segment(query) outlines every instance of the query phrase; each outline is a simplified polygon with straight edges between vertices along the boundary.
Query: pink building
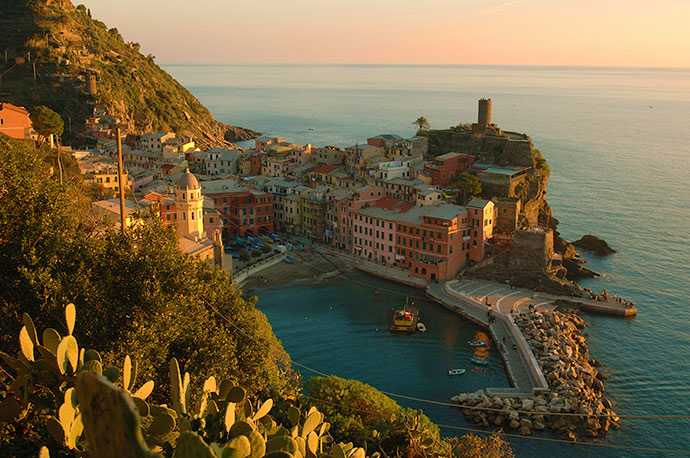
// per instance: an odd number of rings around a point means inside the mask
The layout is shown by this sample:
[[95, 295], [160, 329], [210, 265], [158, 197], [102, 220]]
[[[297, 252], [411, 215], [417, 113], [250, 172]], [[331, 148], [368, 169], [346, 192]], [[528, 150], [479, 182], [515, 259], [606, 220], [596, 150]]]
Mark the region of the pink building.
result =
[[414, 207], [414, 204], [390, 197], [384, 197], [372, 205], [354, 212], [353, 225], [353, 253], [369, 259], [380, 261], [387, 264], [394, 264], [396, 251], [396, 222], [400, 215]]
[[424, 172], [431, 176], [431, 183], [440, 186], [446, 186], [452, 178], [471, 166], [475, 160], [475, 156], [468, 154], [451, 152], [436, 157], [433, 162], [426, 163], [424, 167]]
[[350, 251], [353, 243], [353, 220], [355, 211], [370, 205], [386, 195], [382, 187], [362, 186], [351, 190], [349, 196], [334, 201], [331, 207], [333, 212], [333, 245]]

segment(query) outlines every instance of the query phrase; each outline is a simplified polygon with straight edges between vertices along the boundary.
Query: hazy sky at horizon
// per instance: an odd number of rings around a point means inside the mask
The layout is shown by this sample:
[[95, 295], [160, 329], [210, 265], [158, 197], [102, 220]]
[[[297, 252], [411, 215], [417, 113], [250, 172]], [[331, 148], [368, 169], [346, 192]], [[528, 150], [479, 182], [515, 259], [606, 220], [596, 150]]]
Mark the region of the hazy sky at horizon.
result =
[[563, 65], [681, 67], [690, 67], [690, 0], [417, 0], [347, 0], [339, 2], [319, 0], [255, 0], [251, 2], [208, 0], [193, 2], [178, 0], [75, 0], [91, 9], [92, 16], [119, 30], [125, 40], [139, 42], [143, 53], [154, 54], [159, 62], [194, 63], [288, 62], [478, 64], [517, 65]]

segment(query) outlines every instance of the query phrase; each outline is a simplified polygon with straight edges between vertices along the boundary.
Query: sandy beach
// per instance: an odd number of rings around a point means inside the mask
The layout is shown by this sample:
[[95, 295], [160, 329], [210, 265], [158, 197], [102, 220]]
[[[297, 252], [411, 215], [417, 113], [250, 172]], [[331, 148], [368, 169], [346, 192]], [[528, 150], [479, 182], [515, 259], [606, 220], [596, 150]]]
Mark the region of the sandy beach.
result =
[[327, 278], [331, 278], [340, 274], [338, 270], [335, 266], [346, 272], [352, 268], [346, 260], [336, 256], [330, 256], [327, 261], [323, 256], [314, 253], [308, 246], [304, 251], [290, 253], [289, 258], [296, 262], [292, 263], [281, 262], [264, 270], [257, 274], [250, 277], [243, 286], [242, 289], [245, 294], [251, 294], [252, 290], [259, 287], [275, 286], [286, 283], [308, 280], [318, 281]]

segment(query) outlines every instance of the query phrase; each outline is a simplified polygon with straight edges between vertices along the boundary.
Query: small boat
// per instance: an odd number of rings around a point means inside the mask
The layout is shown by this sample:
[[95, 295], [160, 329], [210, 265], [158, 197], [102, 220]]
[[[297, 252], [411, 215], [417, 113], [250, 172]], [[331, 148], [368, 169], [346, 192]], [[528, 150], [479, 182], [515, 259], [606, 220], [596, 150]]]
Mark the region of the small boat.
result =
[[291, 264], [294, 264], [295, 262], [295, 261], [289, 258], [284, 258], [283, 261], [284, 262]]
[[471, 346], [476, 347], [480, 347], [488, 345], [488, 341], [468, 341], [468, 344]]
[[449, 369], [448, 371], [448, 375], [453, 376], [457, 375], [461, 375], [465, 373], [466, 371], [466, 369]]
[[471, 361], [477, 364], [486, 365], [488, 364], [488, 361], [483, 359], [477, 358], [472, 358]]
[[310, 131], [314, 131], [316, 129], [314, 127], [310, 127], [309, 129]]
[[389, 330], [392, 332], [398, 331], [415, 333], [416, 328], [418, 313], [414, 306], [414, 302], [408, 306], [407, 300], [404, 307], [400, 309], [394, 309], [393, 314], [392, 322]]
[[417, 330], [420, 332], [426, 332], [427, 330], [426, 326], [423, 323], [419, 322], [417, 324]]

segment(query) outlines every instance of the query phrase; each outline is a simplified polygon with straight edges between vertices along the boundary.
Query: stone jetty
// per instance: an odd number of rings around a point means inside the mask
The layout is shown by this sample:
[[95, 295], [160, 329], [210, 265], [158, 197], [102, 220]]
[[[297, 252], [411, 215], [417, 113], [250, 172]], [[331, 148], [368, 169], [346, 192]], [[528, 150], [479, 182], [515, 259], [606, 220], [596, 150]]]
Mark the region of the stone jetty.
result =
[[536, 394], [523, 394], [513, 397], [488, 395], [482, 390], [472, 393], [463, 393], [451, 399], [462, 407], [464, 415], [478, 425], [507, 427], [523, 434], [549, 429], [575, 440], [580, 435], [595, 437], [605, 433], [611, 428], [618, 429], [619, 418], [612, 409], [612, 404], [604, 395], [604, 376], [597, 368], [600, 363], [590, 358], [586, 340], [582, 333], [585, 322], [575, 312], [544, 311], [531, 311], [515, 317], [515, 322], [525, 337], [546, 378], [549, 388], [548, 392]]

